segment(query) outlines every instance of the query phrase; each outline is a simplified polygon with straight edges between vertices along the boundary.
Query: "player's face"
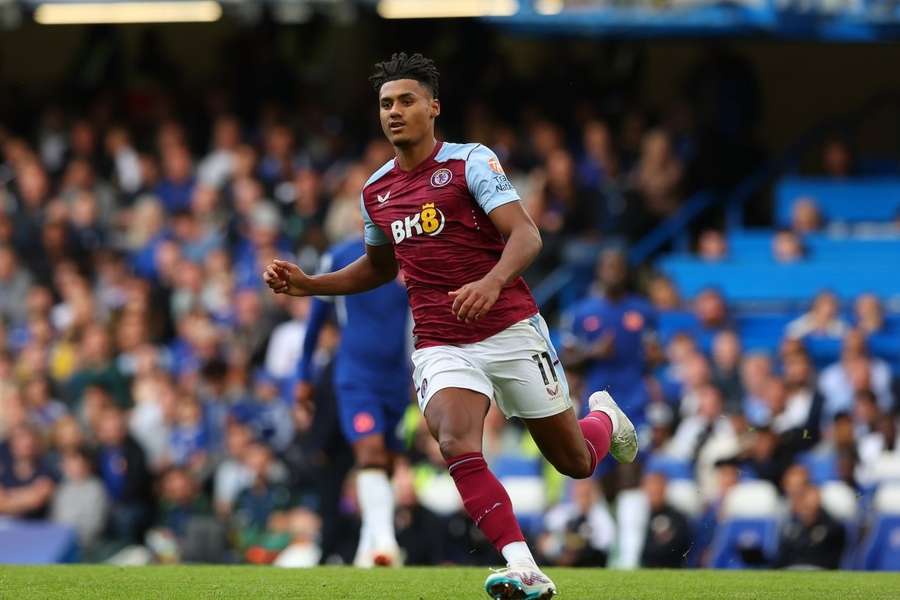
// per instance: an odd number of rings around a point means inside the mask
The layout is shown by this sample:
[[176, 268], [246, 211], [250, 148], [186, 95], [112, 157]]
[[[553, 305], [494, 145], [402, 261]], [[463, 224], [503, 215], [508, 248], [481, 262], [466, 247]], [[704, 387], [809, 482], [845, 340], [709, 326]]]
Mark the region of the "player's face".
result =
[[418, 81], [410, 79], [402, 79], [388, 82], [382, 85], [379, 98], [380, 106], [380, 117], [383, 130], [387, 138], [394, 146], [399, 147], [414, 145], [424, 139], [432, 139], [434, 134], [434, 119], [440, 114], [440, 106], [438, 100], [432, 97], [430, 91]]

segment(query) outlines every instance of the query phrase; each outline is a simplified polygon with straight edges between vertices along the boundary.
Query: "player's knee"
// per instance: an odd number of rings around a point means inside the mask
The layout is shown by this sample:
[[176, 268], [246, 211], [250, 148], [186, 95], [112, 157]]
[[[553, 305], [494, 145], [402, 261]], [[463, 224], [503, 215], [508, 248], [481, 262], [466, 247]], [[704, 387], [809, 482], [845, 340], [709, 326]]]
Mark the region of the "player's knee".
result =
[[445, 460], [471, 452], [479, 452], [481, 449], [478, 444], [473, 443], [467, 439], [454, 436], [441, 436], [439, 443], [441, 453]]
[[370, 440], [363, 440], [353, 445], [354, 457], [357, 465], [362, 468], [387, 468], [389, 464], [389, 454], [383, 443], [366, 443]]

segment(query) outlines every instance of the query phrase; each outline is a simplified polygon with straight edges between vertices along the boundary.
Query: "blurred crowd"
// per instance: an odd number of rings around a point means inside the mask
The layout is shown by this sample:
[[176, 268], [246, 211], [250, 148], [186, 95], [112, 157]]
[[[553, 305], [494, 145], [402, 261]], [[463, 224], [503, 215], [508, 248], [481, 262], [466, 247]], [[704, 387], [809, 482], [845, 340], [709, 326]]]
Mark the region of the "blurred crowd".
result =
[[[312, 414], [293, 401], [308, 301], [272, 295], [260, 275], [273, 256], [295, 261], [311, 272], [328, 246], [360, 234], [357, 199], [367, 177], [393, 156], [389, 144], [323, 125], [313, 131], [298, 126], [290, 111], [267, 105], [251, 118], [236, 116], [222, 107], [206, 115], [181, 120], [161, 102], [151, 111], [120, 110], [104, 97], [79, 112], [47, 105], [28, 129], [0, 129], [0, 516], [43, 519], [75, 528], [83, 560], [248, 562], [292, 566], [351, 561], [359, 525], [350, 452], [339, 431], [329, 379], [339, 331], [328, 327], [316, 355], [316, 409]], [[614, 560], [652, 566], [702, 565], [724, 493], [743, 476], [770, 480], [784, 493], [798, 524], [826, 519], [809, 476], [795, 459], [802, 452], [833, 454], [846, 484], [860, 486], [870, 460], [897, 447], [895, 378], [889, 366], [867, 352], [867, 341], [885, 322], [877, 298], [860, 297], [853, 320], [843, 320], [833, 297], [823, 295], [788, 328], [782, 347], [771, 353], [743, 352], [724, 300], [712, 289], [684, 304], [672, 283], [661, 276], [637, 282], [622, 254], [603, 253], [596, 282], [575, 333], [564, 327], [563, 343], [573, 366], [568, 375], [576, 399], [614, 379], [644, 435], [646, 471], [605, 467], [602, 479], [567, 483], [546, 469], [523, 428], [491, 411], [484, 453], [497, 468], [511, 455], [538, 464], [543, 493], [530, 531], [544, 560], [562, 565], [601, 565]], [[495, 151], [543, 235], [546, 250], [527, 276], [534, 285], [566, 258], [573, 241], [604, 243], [633, 241], [680, 208], [697, 182], [691, 175], [708, 148], [683, 105], [655, 116], [634, 108], [607, 120], [600, 111], [581, 110], [568, 125], [527, 112], [516, 126], [469, 106], [466, 130]], [[444, 464], [413, 403], [403, 429], [409, 452], [394, 473], [397, 535], [409, 564], [490, 564], [498, 558], [464, 514]], [[701, 528], [666, 500], [667, 473], [652, 467], [655, 456], [688, 462], [702, 491]], [[621, 491], [642, 488], [651, 519], [631, 528], [611, 508]], [[840, 361], [818, 369], [803, 344], [808, 335], [843, 339]], [[658, 314], [688, 309], [697, 317], [690, 327], [666, 340], [654, 333]], [[633, 303], [611, 339], [591, 324], [591, 310], [614, 311], [623, 298]], [[727, 253], [723, 234], [710, 230], [699, 239], [699, 254], [712, 260]], [[775, 254], [788, 260], [803, 250], [788, 230], [776, 237]], [[799, 533], [785, 539], [784, 563], [807, 556], [790, 548], [813, 544]], [[815, 202], [798, 204], [797, 227], [816, 227]], [[643, 550], [625, 559], [628, 532]]]

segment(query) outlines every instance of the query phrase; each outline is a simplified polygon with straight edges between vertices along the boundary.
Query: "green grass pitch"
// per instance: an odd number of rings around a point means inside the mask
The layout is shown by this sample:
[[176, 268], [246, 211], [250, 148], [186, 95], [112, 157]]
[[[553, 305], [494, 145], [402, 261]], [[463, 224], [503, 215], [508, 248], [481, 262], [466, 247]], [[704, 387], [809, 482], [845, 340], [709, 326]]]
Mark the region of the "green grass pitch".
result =
[[[88, 566], [17, 567], [0, 566], [0, 599], [11, 600], [68, 598], [77, 599], [141, 598], [164, 599], [343, 599], [407, 599], [416, 600], [487, 599], [482, 588], [487, 569], [447, 567], [368, 570], [334, 567], [289, 570], [247, 566], [227, 567], [215, 566], [128, 567]], [[835, 572], [699, 571], [638, 571], [628, 572], [597, 569], [548, 569], [548, 573], [559, 587], [559, 598], [577, 600], [815, 600], [827, 598], [846, 600], [900, 599], [900, 574]]]

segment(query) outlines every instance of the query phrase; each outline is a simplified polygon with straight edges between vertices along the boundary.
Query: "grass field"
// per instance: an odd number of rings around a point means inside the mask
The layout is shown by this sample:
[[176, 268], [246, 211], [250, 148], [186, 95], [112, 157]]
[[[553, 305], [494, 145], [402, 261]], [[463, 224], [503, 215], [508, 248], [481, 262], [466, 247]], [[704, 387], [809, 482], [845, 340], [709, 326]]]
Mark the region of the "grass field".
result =
[[[339, 567], [302, 570], [288, 570], [260, 567], [127, 567], [83, 566], [15, 567], [0, 566], [0, 598], [12, 600], [66, 598], [80, 599], [136, 598], [183, 599], [347, 599], [409, 599], [414, 600], [487, 599], [481, 587], [488, 570], [478, 568], [414, 568], [363, 571]], [[823, 598], [873, 600], [900, 599], [900, 575], [879, 573], [660, 571], [637, 571], [629, 572], [587, 569], [549, 569], [548, 573], [560, 588], [560, 598], [595, 600], [818, 600]]]

